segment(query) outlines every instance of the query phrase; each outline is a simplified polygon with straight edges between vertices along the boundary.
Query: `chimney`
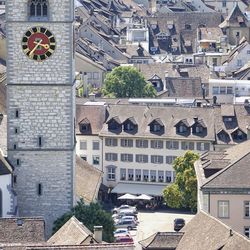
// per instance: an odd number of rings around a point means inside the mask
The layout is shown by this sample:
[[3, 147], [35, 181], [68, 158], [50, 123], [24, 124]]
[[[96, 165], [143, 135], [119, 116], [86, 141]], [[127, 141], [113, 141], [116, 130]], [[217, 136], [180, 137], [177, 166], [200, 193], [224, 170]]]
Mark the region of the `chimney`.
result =
[[103, 227], [101, 226], [94, 226], [94, 237], [97, 242], [100, 243], [102, 242], [102, 233]]
[[196, 122], [198, 121], [198, 117], [195, 117], [193, 118], [195, 123]]

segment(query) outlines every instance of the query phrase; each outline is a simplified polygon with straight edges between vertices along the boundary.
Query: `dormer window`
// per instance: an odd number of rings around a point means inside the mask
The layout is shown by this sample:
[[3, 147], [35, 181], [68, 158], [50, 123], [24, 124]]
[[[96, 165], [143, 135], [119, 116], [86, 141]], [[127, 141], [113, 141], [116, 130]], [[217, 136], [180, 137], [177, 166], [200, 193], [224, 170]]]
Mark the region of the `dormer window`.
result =
[[123, 127], [124, 131], [131, 131], [135, 130], [135, 129], [137, 125], [137, 124], [134, 118], [132, 117], [128, 118], [123, 124]]
[[237, 126], [237, 128], [233, 130], [231, 134], [233, 139], [238, 141], [242, 141], [247, 139], [247, 137], [245, 133], [239, 128]]
[[206, 133], [206, 130], [207, 128], [203, 120], [201, 119], [199, 120], [196, 116], [194, 119], [194, 124], [192, 126], [192, 133], [195, 134], [201, 134]]
[[154, 120], [149, 124], [150, 128], [150, 132], [157, 132], [155, 133], [163, 132], [164, 128], [164, 123], [163, 125], [162, 121], [158, 118]]
[[179, 128], [179, 133], [183, 133], [187, 132], [187, 127], [184, 125], [180, 125]]
[[180, 134], [184, 134], [190, 131], [188, 131], [190, 127], [190, 126], [187, 121], [188, 120], [184, 119], [180, 121], [175, 125], [176, 129], [176, 132]]
[[195, 133], [202, 133], [203, 131], [203, 127], [198, 125], [195, 127]]
[[48, 0], [30, 0], [29, 3], [29, 19], [32, 20], [38, 21], [42, 20], [48, 20]]
[[79, 124], [79, 129], [81, 133], [87, 133], [91, 132], [91, 128], [89, 120], [86, 118], [84, 118]]
[[112, 118], [107, 122], [108, 126], [108, 130], [117, 130], [121, 128], [121, 123], [119, 117], [118, 118], [117, 116]]

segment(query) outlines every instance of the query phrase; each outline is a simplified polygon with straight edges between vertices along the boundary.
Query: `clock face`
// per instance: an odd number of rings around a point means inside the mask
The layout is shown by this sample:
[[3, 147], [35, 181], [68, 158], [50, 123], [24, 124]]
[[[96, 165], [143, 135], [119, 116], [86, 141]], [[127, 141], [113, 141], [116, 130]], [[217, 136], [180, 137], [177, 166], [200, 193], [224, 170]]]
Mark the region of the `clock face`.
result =
[[22, 48], [25, 54], [31, 59], [38, 61], [42, 61], [50, 57], [53, 53], [55, 49], [56, 45], [55, 39], [52, 33], [47, 29], [43, 27], [34, 27], [30, 29], [24, 34], [24, 35], [22, 39]]

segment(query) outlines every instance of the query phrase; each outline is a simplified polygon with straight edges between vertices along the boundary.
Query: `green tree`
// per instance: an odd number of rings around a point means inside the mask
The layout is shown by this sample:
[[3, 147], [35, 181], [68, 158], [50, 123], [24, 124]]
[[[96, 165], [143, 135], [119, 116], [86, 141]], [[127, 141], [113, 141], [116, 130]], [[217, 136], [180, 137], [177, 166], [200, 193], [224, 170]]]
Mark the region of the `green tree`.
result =
[[138, 97], [152, 97], [156, 96], [156, 91], [152, 85], [152, 84], [147, 82], [142, 74], [135, 68], [131, 66], [120, 66], [113, 69], [112, 72], [108, 73], [105, 78], [104, 85], [102, 89], [102, 93], [106, 96], [111, 97], [123, 98]]
[[73, 215], [80, 221], [90, 230], [93, 232], [94, 228], [94, 226], [103, 226], [103, 240], [107, 242], [113, 242], [114, 240], [113, 233], [114, 229], [115, 231], [114, 224], [111, 214], [102, 209], [101, 205], [98, 203], [90, 203], [90, 205], [88, 205], [84, 204], [83, 200], [82, 200], [77, 203], [77, 204], [70, 212], [66, 213], [55, 221], [54, 224], [53, 231], [54, 233], [66, 223]]
[[171, 185], [165, 188], [163, 192], [163, 196], [166, 203], [169, 207], [176, 208], [187, 208], [192, 210], [190, 211], [197, 211], [197, 183], [195, 171], [194, 166], [194, 162], [199, 159], [199, 155], [191, 151], [187, 151], [184, 156], [178, 157], [175, 161], [173, 167], [176, 172], [176, 177], [175, 182]]

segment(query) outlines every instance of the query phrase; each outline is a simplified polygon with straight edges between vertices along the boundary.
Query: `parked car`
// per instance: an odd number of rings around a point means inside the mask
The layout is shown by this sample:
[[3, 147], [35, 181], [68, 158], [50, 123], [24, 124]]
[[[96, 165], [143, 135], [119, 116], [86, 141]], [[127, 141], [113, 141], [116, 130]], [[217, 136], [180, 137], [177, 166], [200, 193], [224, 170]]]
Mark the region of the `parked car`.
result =
[[128, 230], [132, 230], [132, 229], [136, 228], [137, 225], [136, 224], [133, 220], [125, 220], [121, 221], [121, 220], [118, 222], [114, 224], [115, 228], [124, 228], [124, 227], [128, 229]]
[[115, 242], [120, 243], [133, 243], [133, 238], [131, 236], [125, 235], [127, 236], [120, 236], [115, 238]]
[[136, 207], [131, 206], [127, 205], [121, 205], [120, 207], [116, 208], [115, 208], [111, 211], [114, 213], [118, 213], [122, 211], [127, 210], [131, 211], [135, 213], [138, 213]]
[[174, 221], [174, 229], [175, 231], [179, 231], [181, 229], [185, 226], [185, 220], [182, 218], [176, 218]]
[[113, 234], [114, 234], [114, 237], [124, 236], [129, 235], [130, 237], [130, 233], [128, 229], [126, 228], [119, 228], [115, 230]]
[[121, 217], [120, 221], [129, 220], [131, 220], [135, 222], [137, 226], [138, 224], [138, 222], [134, 216], [124, 216], [122, 217]]

